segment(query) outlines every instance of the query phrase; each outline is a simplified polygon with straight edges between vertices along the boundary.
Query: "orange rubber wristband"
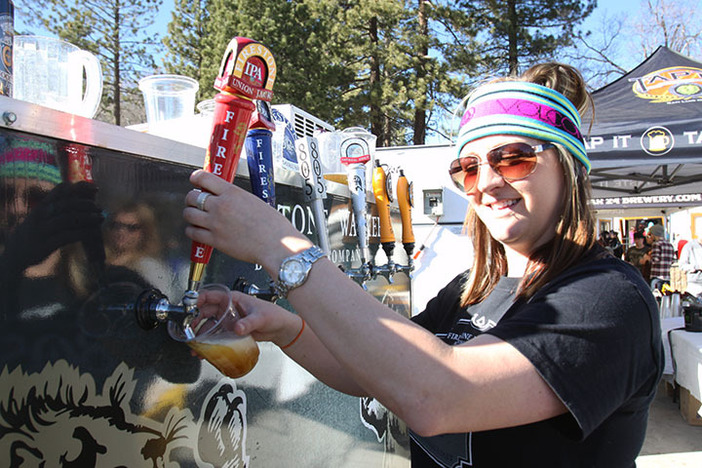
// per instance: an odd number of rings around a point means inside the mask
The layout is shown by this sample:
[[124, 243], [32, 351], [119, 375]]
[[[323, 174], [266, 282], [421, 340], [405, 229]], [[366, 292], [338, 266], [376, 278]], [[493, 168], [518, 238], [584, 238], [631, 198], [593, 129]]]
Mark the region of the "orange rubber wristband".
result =
[[291, 342], [283, 346], [279, 348], [281, 349], [286, 349], [293, 345], [301, 336], [305, 328], [305, 324], [306, 324], [305, 320], [301, 317], [302, 322], [302, 326], [300, 330], [296, 336]]

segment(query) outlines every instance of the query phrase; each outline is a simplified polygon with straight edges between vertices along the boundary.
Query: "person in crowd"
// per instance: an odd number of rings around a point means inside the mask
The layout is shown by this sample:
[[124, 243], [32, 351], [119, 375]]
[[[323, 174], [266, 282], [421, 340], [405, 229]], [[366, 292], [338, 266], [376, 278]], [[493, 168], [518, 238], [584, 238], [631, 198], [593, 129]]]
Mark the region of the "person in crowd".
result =
[[650, 250], [650, 247], [645, 244], [645, 236], [643, 232], [638, 231], [633, 234], [634, 244], [626, 251], [625, 260], [636, 267], [641, 273], [644, 279], [648, 282], [649, 280], [649, 271], [651, 269], [646, 267], [649, 262], [645, 257]]
[[619, 238], [619, 234], [615, 231], [611, 230], [609, 234], [609, 238], [611, 250], [613, 255], [617, 258], [621, 259], [623, 255], [623, 246]]
[[607, 250], [611, 252], [611, 245], [609, 237], [609, 231], [603, 231], [599, 234], [598, 241], [597, 239], [598, 244]]
[[85, 266], [86, 256], [99, 264], [104, 258], [100, 228], [103, 218], [100, 210], [95, 203], [97, 190], [94, 185], [85, 182], [74, 184], [62, 182], [61, 173], [56, 160], [55, 149], [49, 145], [16, 138], [0, 156], [0, 266], [0, 306], [4, 317], [47, 316], [67, 309], [79, 299], [84, 299], [95, 285], [95, 279]]
[[[190, 178], [196, 189], [186, 194], [186, 235], [241, 260], [262, 265], [298, 313], [290, 312], [274, 304], [235, 292], [231, 296], [242, 317], [236, 332], [274, 343], [328, 386], [352, 395], [372, 396], [405, 421], [411, 432], [411, 466], [538, 467], [633, 467], [645, 435], [649, 407], [662, 371], [661, 331], [656, 301], [636, 269], [597, 246], [594, 216], [589, 201], [589, 163], [580, 129], [580, 114], [591, 102], [580, 73], [565, 64], [547, 63], [534, 66], [520, 76], [495, 80], [478, 87], [469, 97], [458, 136], [456, 157], [448, 167], [453, 182], [466, 193], [470, 203], [466, 221], [473, 248], [473, 267], [450, 282], [417, 316], [406, 320], [362, 290], [275, 210], [245, 191], [205, 171], [195, 171]], [[209, 302], [207, 294], [200, 296], [201, 305]]]
[[686, 292], [699, 297], [702, 293], [702, 244], [699, 237], [685, 243], [680, 254], [679, 266], [686, 274], [687, 283]]
[[688, 240], [684, 239], [679, 239], [677, 242], [677, 255], [678, 259], [680, 259], [682, 255], [682, 251], [684, 247], [688, 242]]
[[137, 201], [129, 201], [119, 206], [109, 215], [106, 223], [105, 244], [106, 260], [109, 265], [125, 267], [137, 273], [150, 284], [168, 295], [173, 295], [178, 292], [182, 292], [183, 282], [174, 285], [175, 278], [161, 256], [161, 248], [162, 242], [158, 229], [158, 225], [155, 213], [152, 207], [145, 202]]
[[677, 259], [675, 248], [670, 243], [665, 240], [665, 232], [664, 227], [660, 224], [655, 224], [648, 229], [648, 237], [651, 243], [651, 250], [645, 257], [651, 264], [650, 276], [652, 289], [658, 289], [662, 288], [663, 284], [670, 284], [670, 270], [671, 266]]

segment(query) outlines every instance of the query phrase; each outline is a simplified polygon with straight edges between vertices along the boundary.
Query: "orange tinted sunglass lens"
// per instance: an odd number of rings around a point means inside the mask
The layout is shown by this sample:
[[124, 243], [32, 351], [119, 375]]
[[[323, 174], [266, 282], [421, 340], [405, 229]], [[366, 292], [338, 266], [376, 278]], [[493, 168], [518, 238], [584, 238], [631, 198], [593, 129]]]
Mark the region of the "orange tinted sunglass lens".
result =
[[[554, 146], [550, 143], [538, 146], [532, 146], [521, 142], [516, 143], [510, 143], [490, 150], [486, 156], [487, 161], [492, 169], [507, 181], [512, 181], [525, 178], [534, 172], [537, 162], [537, 153]], [[479, 158], [475, 156], [464, 156], [451, 162], [449, 172], [453, 182], [457, 187], [467, 193], [474, 189], [478, 179], [479, 168], [481, 164]]]
[[536, 156], [533, 152], [531, 156], [525, 154], [525, 155], [516, 156], [509, 158], [503, 158], [497, 168], [497, 172], [506, 179], [510, 180], [515, 180], [523, 178], [531, 174], [535, 168], [536, 164]]
[[478, 167], [478, 158], [473, 156], [469, 156], [467, 157], [462, 157], [451, 162], [449, 170], [452, 180], [457, 187], [458, 188], [466, 192], [471, 191], [477, 179]]
[[535, 151], [533, 147], [525, 143], [512, 143], [494, 149], [488, 152], [487, 158], [492, 168], [503, 177], [508, 180], [517, 180], [525, 177], [531, 174], [535, 168], [537, 159]]

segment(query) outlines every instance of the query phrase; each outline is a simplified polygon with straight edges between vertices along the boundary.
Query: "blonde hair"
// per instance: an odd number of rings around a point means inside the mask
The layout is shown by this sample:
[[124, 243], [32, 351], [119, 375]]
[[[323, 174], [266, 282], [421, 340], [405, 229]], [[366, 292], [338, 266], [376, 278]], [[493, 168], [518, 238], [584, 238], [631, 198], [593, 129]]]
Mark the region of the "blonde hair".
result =
[[[566, 190], [563, 212], [557, 224], [554, 238], [532, 253], [517, 292], [518, 299], [528, 299], [552, 279], [581, 260], [595, 244], [595, 217], [589, 201], [591, 189], [587, 172], [584, 166], [560, 145], [556, 145], [558, 156], [563, 172]], [[472, 240], [474, 253], [472, 266], [462, 292], [461, 301], [462, 307], [480, 302], [490, 294], [502, 276], [509, 272], [504, 247], [491, 236], [487, 228], [471, 207], [465, 219], [465, 228]], [[592, 99], [586, 89], [584, 80], [578, 71], [570, 66], [556, 63], [545, 63], [533, 66], [520, 77], [503, 78], [499, 81], [527, 81], [554, 89], [569, 99], [582, 115], [592, 108]]]
[[107, 224], [108, 228], [113, 220], [121, 214], [134, 214], [139, 221], [141, 232], [141, 239], [135, 251], [131, 252], [120, 252], [116, 251], [112, 243], [112, 234], [108, 234], [106, 246], [106, 255], [108, 264], [116, 264], [115, 259], [121, 258], [119, 264], [128, 267], [133, 268], [140, 259], [144, 257], [151, 257], [156, 258], [160, 256], [161, 248], [161, 239], [158, 231], [156, 215], [152, 207], [144, 202], [132, 201], [124, 204], [114, 211], [110, 216]]

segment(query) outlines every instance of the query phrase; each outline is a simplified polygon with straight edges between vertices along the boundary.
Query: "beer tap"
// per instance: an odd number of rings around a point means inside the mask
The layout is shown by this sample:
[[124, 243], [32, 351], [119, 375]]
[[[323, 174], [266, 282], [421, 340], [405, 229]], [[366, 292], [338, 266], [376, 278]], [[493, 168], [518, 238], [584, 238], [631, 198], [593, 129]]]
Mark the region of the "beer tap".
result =
[[397, 186], [397, 190], [398, 204], [400, 209], [402, 224], [402, 243], [407, 256], [407, 265], [397, 265], [397, 271], [405, 271], [409, 275], [414, 268], [414, 264], [413, 253], [415, 245], [415, 239], [412, 226], [412, 222], [411, 209], [413, 204], [412, 193], [412, 184], [408, 182], [403, 170], [400, 168]]
[[368, 142], [363, 138], [355, 136], [344, 139], [340, 149], [342, 164], [347, 165], [347, 177], [355, 223], [361, 258], [361, 268], [347, 270], [346, 274], [366, 289], [365, 282], [372, 278], [372, 265], [370, 261], [370, 254], [367, 237], [366, 178], [366, 162], [370, 160], [370, 148]]
[[252, 114], [245, 142], [245, 146], [251, 187], [253, 193], [271, 206], [276, 208], [275, 197], [274, 172], [272, 150], [272, 134], [276, 127], [272, 117], [269, 103], [262, 100], [256, 100], [256, 111]]
[[[276, 65], [273, 56], [265, 46], [248, 38], [236, 37], [231, 40], [225, 53], [214, 86], [220, 92], [216, 94], [212, 134], [205, 158], [204, 169], [230, 182], [233, 181], [250, 119], [255, 107], [253, 100], [270, 101], [272, 97], [272, 87], [276, 77]], [[191, 251], [191, 264], [188, 283], [188, 291], [197, 291], [201, 284], [205, 268], [211, 257], [213, 247], [193, 241]]]
[[244, 277], [238, 277], [233, 284], [231, 289], [234, 291], [238, 291], [263, 300], [271, 302], [276, 302], [279, 298], [271, 281], [267, 288], [261, 288], [245, 279]]
[[[386, 277], [389, 283], [393, 282], [392, 278], [396, 271], [396, 266], [393, 260], [393, 256], [395, 245], [395, 236], [392, 225], [390, 214], [391, 190], [388, 190], [387, 180], [387, 175], [379, 160], [375, 160], [374, 165], [372, 182], [372, 186], [379, 218], [380, 220], [380, 242], [387, 258], [387, 264], [380, 266], [375, 266], [373, 271], [374, 275], [378, 275]], [[372, 252], [372, 260], [374, 263], [376, 252]], [[375, 249], [377, 252], [377, 243]]]
[[318, 244], [328, 257], [331, 252], [328, 235], [326, 217], [324, 209], [323, 200], [327, 198], [326, 184], [323, 176], [318, 139], [311, 137], [303, 137], [296, 140], [296, 151], [298, 158], [299, 170], [303, 180], [303, 193], [305, 202], [311, 203], [312, 212], [317, 229], [318, 237]]
[[367, 290], [366, 282], [373, 278], [373, 273], [372, 267], [370, 263], [364, 263], [360, 268], [356, 268], [345, 270], [346, 275], [351, 279], [359, 284], [363, 289]]
[[[191, 338], [195, 335], [190, 326], [193, 320], [200, 314], [197, 306], [198, 296], [198, 292], [193, 290], [186, 291], [182, 299], [182, 304], [174, 304], [170, 303], [166, 295], [155, 289], [147, 289], [140, 293], [133, 304], [128, 304], [117, 307], [120, 310], [127, 310], [135, 312], [137, 324], [144, 330], [152, 330], [162, 323], [172, 322], [181, 327], [186, 337]], [[111, 305], [110, 309], [115, 307]]]

